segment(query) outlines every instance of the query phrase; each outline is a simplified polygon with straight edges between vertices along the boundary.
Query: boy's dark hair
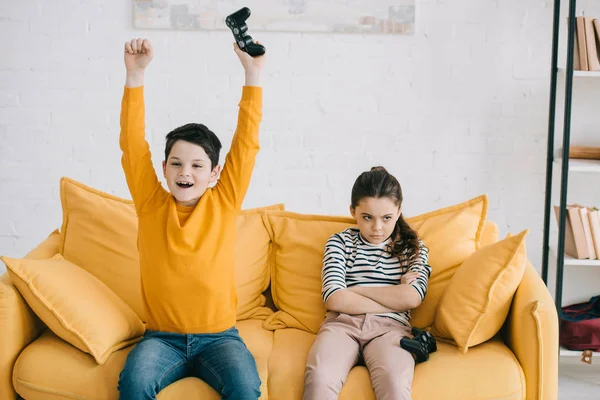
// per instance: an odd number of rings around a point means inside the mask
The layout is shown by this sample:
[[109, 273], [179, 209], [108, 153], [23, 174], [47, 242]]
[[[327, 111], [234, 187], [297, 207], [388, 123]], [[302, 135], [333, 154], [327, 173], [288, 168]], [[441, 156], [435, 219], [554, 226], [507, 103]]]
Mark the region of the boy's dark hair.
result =
[[173, 130], [166, 135], [165, 157], [165, 161], [167, 161], [173, 146], [177, 141], [182, 140], [202, 147], [211, 161], [211, 170], [218, 164], [220, 151], [222, 146], [220, 141], [216, 135], [209, 129], [205, 125], [196, 123], [189, 123]]
[[[380, 198], [389, 198], [399, 207], [401, 207], [403, 199], [401, 186], [396, 178], [392, 175], [383, 167], [377, 166], [368, 171], [363, 172], [356, 180], [353, 186], [351, 196], [351, 207], [356, 208], [362, 199], [369, 197]], [[418, 256], [420, 245], [417, 233], [407, 223], [401, 214], [391, 235], [392, 240], [389, 246], [390, 252], [392, 255], [413, 262]]]

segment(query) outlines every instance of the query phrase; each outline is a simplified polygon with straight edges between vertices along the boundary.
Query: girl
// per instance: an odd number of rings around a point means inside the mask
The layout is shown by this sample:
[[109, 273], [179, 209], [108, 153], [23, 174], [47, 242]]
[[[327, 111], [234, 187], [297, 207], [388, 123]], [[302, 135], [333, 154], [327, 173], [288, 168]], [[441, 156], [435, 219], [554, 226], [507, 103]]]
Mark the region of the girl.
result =
[[322, 275], [322, 297], [328, 312], [309, 354], [306, 367], [304, 399], [337, 399], [349, 372], [361, 359], [368, 368], [377, 399], [410, 399], [415, 361], [413, 355], [400, 347], [400, 339], [410, 335], [410, 310], [416, 308], [423, 300], [427, 289], [431, 268], [428, 264], [428, 249], [401, 216], [402, 192], [399, 182], [382, 167], [375, 167], [357, 177], [352, 190], [350, 211], [359, 228], [349, 228], [332, 236], [325, 245]]

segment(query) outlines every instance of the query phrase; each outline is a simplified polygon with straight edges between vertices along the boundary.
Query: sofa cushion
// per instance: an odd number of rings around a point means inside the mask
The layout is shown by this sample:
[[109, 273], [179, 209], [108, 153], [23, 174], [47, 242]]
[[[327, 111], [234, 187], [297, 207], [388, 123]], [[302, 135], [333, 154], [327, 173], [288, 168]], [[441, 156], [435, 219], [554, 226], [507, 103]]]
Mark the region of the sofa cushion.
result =
[[65, 258], [89, 272], [105, 284], [130, 306], [143, 321], [144, 314], [141, 293], [139, 264], [137, 248], [137, 216], [132, 202], [94, 189], [68, 178], [62, 178], [60, 182], [60, 192], [63, 217], [61, 231], [61, 241], [59, 251]]
[[453, 339], [461, 350], [466, 353], [469, 347], [477, 345], [488, 340], [498, 333], [505, 321], [509, 311], [514, 294], [523, 276], [527, 259], [525, 245], [525, 237], [529, 231], [526, 230], [515, 236], [510, 236], [500, 241], [482, 248], [467, 258], [454, 275], [439, 304], [432, 332], [436, 336], [449, 339]]
[[[304, 387], [304, 374], [307, 357], [316, 335], [297, 329], [279, 329], [274, 332], [274, 339], [273, 350], [269, 358], [268, 381], [269, 399], [274, 400], [302, 399]], [[340, 399], [375, 399], [370, 382], [370, 377], [367, 370], [364, 366], [357, 366], [351, 370], [339, 396]]]
[[460, 353], [453, 345], [438, 343], [438, 351], [431, 355], [429, 361], [417, 365], [413, 382], [413, 398], [418, 399], [443, 399], [448, 400], [485, 399], [522, 400], [526, 399], [526, 382], [521, 366], [511, 351], [502, 340], [495, 338], [472, 349], [466, 354]]
[[[82, 352], [60, 339], [50, 331], [46, 331], [23, 351], [18, 359], [14, 369], [13, 384], [18, 393], [24, 398], [33, 400], [40, 399], [77, 399], [114, 400], [118, 399], [118, 377], [125, 363], [127, 355], [133, 346], [117, 351], [102, 365], [97, 365], [92, 357]], [[242, 338], [256, 359], [258, 370], [262, 383], [261, 390], [263, 399], [267, 399], [267, 360], [272, 348], [273, 333], [261, 328], [263, 320], [244, 320], [236, 324]], [[216, 399], [220, 398], [212, 388], [197, 378], [186, 378], [167, 387], [158, 396], [158, 400], [201, 399]]]
[[103, 364], [113, 352], [136, 342], [144, 332], [143, 324], [131, 308], [104, 284], [87, 272], [57, 254], [53, 258], [44, 260], [13, 259], [2, 256], [14, 284], [38, 317], [57, 335], [82, 351], [91, 354], [98, 364]]
[[[118, 295], [144, 320], [144, 312], [142, 302], [139, 263], [139, 256], [137, 248], [137, 216], [132, 202], [92, 188], [68, 178], [62, 178], [60, 191], [63, 211], [63, 221], [61, 231], [60, 253], [68, 260], [80, 266], [103, 282]], [[266, 300], [262, 294], [267, 288], [270, 281], [268, 263], [270, 248], [270, 238], [263, 224], [260, 213], [265, 210], [282, 210], [284, 205], [279, 204], [271, 206], [242, 211], [237, 219], [237, 236], [234, 250], [236, 282], [238, 297], [237, 319], [266, 317], [272, 312], [264, 306]]]
[[264, 225], [261, 213], [273, 210], [283, 210], [283, 203], [270, 206], [244, 210], [238, 216], [236, 222], [237, 233], [234, 252], [235, 268], [235, 280], [238, 299], [237, 314], [237, 320], [260, 318], [264, 319], [273, 314], [272, 310], [265, 306], [267, 300], [263, 294], [268, 288], [270, 283], [270, 264], [269, 260], [272, 243], [268, 232]]
[[53, 230], [47, 237], [28, 253], [24, 258], [29, 259], [46, 259], [50, 258], [59, 253], [60, 239], [60, 233], [58, 229]]
[[481, 234], [480, 247], [483, 247], [496, 242], [499, 240], [499, 231], [498, 227], [496, 223], [490, 220], [486, 220]]
[[282, 211], [264, 214], [265, 224], [269, 230], [273, 243], [273, 258], [271, 274], [271, 291], [274, 303], [279, 310], [265, 321], [265, 329], [274, 329], [292, 327], [302, 329], [315, 333], [324, 317], [325, 311], [321, 295], [321, 270], [324, 245], [331, 235], [355, 224], [354, 219], [347, 217], [338, 217], [300, 214]]
[[480, 240], [487, 214], [488, 203], [487, 196], [483, 195], [459, 204], [434, 211], [407, 219], [410, 226], [418, 232], [419, 236], [429, 248], [429, 263], [432, 269], [432, 273], [429, 279], [427, 294], [421, 305], [412, 312], [411, 324], [422, 328], [432, 326], [436, 309], [440, 299], [455, 272], [465, 259], [475, 252], [480, 246]]
[[[266, 329], [297, 328], [316, 333], [325, 315], [325, 311], [321, 296], [321, 280], [322, 260], [325, 243], [331, 235], [355, 224], [353, 218], [297, 214], [290, 212], [283, 211], [264, 214], [265, 223], [270, 232], [273, 243], [273, 260], [271, 276], [271, 285], [274, 303], [279, 310], [264, 323]], [[429, 249], [429, 262], [432, 267], [432, 272], [426, 297], [421, 306], [413, 311], [412, 321], [414, 325], [421, 327], [429, 327], [433, 322], [435, 310], [441, 296], [458, 266], [479, 248], [480, 239], [487, 211], [487, 196], [480, 196], [463, 203], [407, 219], [408, 223], [416, 230]]]
[[[430, 356], [429, 361], [417, 365], [412, 387], [413, 399], [442, 399], [447, 400], [488, 399], [521, 400], [525, 398], [525, 382], [521, 367], [509, 348], [500, 339], [493, 339], [473, 349], [466, 354], [459, 353], [455, 346], [438, 342], [438, 351]], [[281, 329], [274, 332], [273, 350], [269, 360], [268, 380], [269, 396], [270, 400], [287, 400], [302, 399], [305, 366], [309, 350], [316, 335], [296, 329]], [[349, 399], [375, 399], [367, 369], [363, 366], [356, 366], [351, 371], [339, 396], [340, 400]]]

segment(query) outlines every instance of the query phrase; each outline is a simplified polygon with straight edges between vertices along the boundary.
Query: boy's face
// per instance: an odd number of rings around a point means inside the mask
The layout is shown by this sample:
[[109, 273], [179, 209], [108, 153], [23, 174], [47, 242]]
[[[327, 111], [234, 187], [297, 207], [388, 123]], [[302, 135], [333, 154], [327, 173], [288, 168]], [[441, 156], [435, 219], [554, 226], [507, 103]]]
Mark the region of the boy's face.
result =
[[373, 244], [380, 244], [390, 237], [395, 227], [397, 221], [401, 214], [400, 209], [393, 200], [387, 197], [378, 198], [372, 197], [366, 197], [361, 200], [356, 208], [349, 207], [352, 215], [357, 221], [360, 232], [364, 239]]
[[178, 140], [172, 147], [168, 160], [163, 161], [163, 173], [170, 191], [174, 197], [177, 203], [186, 206], [193, 206], [197, 204], [200, 198], [205, 192], [208, 186], [216, 181], [221, 167], [218, 165], [211, 169], [211, 162], [209, 157], [201, 146], [182, 140]]

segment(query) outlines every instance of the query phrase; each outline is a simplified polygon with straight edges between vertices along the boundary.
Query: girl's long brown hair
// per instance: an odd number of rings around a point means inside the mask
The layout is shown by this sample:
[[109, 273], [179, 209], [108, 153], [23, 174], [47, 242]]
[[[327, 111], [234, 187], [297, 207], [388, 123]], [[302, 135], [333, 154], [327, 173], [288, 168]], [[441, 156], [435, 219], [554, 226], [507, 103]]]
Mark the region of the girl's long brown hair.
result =
[[[389, 198], [399, 207], [401, 207], [403, 199], [401, 186], [396, 178], [392, 175], [382, 166], [377, 166], [368, 171], [363, 172], [356, 180], [352, 188], [351, 201], [352, 208], [356, 208], [362, 199], [369, 197], [380, 198]], [[412, 229], [404, 219], [401, 214], [397, 221], [391, 237], [392, 239], [389, 247], [391, 255], [403, 259], [405, 256], [408, 262], [413, 262], [418, 255], [420, 246], [418, 235], [416, 231]]]

